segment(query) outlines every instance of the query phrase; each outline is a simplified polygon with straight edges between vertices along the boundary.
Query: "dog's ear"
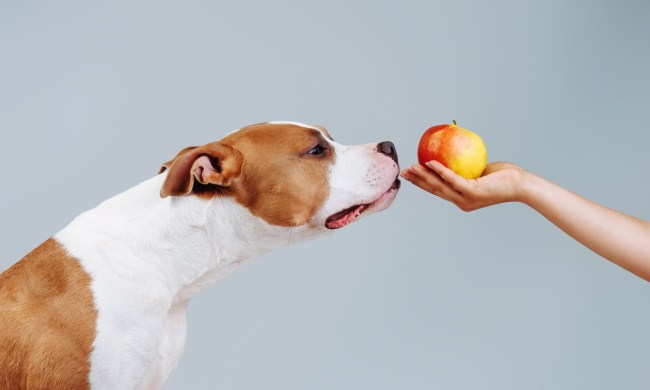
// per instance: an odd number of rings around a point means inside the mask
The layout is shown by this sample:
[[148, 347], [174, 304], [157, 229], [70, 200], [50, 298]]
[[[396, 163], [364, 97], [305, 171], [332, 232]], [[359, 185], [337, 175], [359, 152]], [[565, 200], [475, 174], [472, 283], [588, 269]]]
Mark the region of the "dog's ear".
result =
[[[168, 166], [168, 172], [160, 192], [161, 197], [174, 196], [182, 196], [190, 194], [195, 184], [195, 180], [204, 185], [213, 185], [225, 187], [229, 186], [234, 178], [239, 176], [244, 157], [240, 152], [228, 145], [215, 142], [199, 147], [184, 148]], [[167, 169], [164, 164], [161, 172]]]
[[196, 146], [190, 146], [184, 148], [176, 154], [176, 156], [172, 159], [162, 164], [162, 165], [159, 170], [158, 174], [162, 173], [168, 169], [176, 159], [190, 151], [197, 148]]

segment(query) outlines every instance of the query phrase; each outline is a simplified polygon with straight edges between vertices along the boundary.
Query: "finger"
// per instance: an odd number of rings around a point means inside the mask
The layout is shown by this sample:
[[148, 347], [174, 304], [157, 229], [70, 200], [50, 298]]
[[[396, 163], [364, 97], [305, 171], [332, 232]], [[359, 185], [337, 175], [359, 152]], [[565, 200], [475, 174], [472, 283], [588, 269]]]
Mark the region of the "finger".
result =
[[462, 195], [454, 189], [437, 175], [437, 174], [418, 164], [411, 168], [409, 179], [415, 185], [442, 198], [455, 203], [462, 199]]
[[413, 179], [416, 175], [412, 170], [411, 168], [405, 168], [400, 174], [400, 176], [409, 181], [412, 181]]
[[427, 167], [428, 167], [432, 170], [447, 183], [453, 187], [457, 191], [461, 193], [467, 192], [470, 190], [470, 186], [468, 180], [459, 175], [458, 175], [438, 161], [433, 160], [426, 163]]
[[426, 182], [430, 186], [438, 188], [439, 187], [445, 187], [446, 183], [434, 172], [418, 164], [414, 164], [412, 167], [408, 168], [409, 172], [410, 178], [415, 179], [419, 179], [424, 182]]
[[400, 172], [400, 176], [405, 177], [403, 178], [408, 179], [409, 175], [413, 175], [412, 174], [410, 166], [409, 168], [406, 168]]
[[455, 203], [458, 199], [458, 194], [454, 190], [444, 186], [444, 185], [437, 186], [419, 176], [415, 175], [409, 179], [410, 182], [424, 190], [430, 193], [448, 201]]

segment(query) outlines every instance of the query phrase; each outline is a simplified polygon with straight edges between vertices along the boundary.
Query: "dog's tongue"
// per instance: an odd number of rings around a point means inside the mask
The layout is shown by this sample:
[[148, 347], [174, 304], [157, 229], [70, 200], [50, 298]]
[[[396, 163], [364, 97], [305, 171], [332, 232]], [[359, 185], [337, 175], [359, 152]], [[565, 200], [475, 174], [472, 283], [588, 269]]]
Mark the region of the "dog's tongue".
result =
[[326, 222], [326, 227], [330, 229], [337, 229], [345, 226], [355, 221], [359, 217], [361, 213], [368, 205], [358, 205], [342, 211], [331, 216]]

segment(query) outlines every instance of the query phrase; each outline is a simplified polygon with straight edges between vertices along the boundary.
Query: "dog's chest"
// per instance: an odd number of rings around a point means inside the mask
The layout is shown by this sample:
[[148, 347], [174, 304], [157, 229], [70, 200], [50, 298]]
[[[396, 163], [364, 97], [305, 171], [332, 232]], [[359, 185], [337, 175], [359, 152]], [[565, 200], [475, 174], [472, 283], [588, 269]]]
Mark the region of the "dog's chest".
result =
[[177, 365], [183, 352], [186, 339], [186, 309], [184, 305], [181, 307], [177, 307], [170, 311], [163, 332], [161, 341], [159, 345], [158, 355], [148, 373], [142, 376], [149, 378], [143, 382], [141, 388], [146, 389], [160, 389], [169, 377]]

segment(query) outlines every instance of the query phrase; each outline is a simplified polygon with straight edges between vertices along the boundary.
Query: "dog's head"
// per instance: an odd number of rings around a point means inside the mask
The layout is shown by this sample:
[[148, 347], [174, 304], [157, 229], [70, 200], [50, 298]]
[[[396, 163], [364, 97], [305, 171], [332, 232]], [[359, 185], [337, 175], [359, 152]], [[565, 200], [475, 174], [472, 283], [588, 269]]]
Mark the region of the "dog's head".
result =
[[336, 143], [324, 128], [291, 122], [267, 122], [246, 127], [231, 133], [221, 140], [201, 146], [185, 148], [161, 168], [167, 175], [161, 190], [161, 197], [191, 195], [208, 199], [217, 196], [228, 196], [271, 225], [290, 227], [305, 227], [310, 230], [336, 229], [347, 225], [365, 215], [385, 209], [392, 203], [399, 189], [397, 152], [392, 142], [386, 142], [349, 146]]

